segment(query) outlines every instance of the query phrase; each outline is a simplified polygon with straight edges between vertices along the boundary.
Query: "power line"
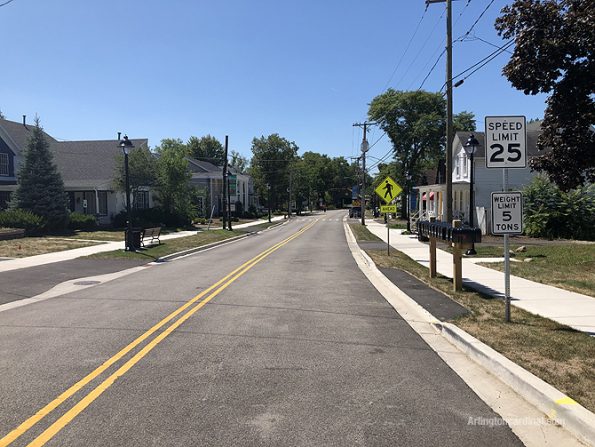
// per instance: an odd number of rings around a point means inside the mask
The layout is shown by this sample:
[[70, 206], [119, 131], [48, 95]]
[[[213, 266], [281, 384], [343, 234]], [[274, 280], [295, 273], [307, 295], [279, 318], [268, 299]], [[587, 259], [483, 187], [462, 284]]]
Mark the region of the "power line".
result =
[[453, 26], [457, 26], [456, 25], [461, 18], [467, 8], [471, 2], [473, 0], [467, 0], [466, 4], [465, 5], [459, 15], [455, 21]]
[[[480, 68], [484, 66], [484, 62], [488, 63], [489, 62], [512, 46], [514, 43], [514, 41], [510, 41], [498, 48], [487, 56], [482, 59], [461, 72], [453, 77], [453, 80], [458, 78], [479, 65], [482, 64]], [[473, 73], [477, 71], [476, 69]]]
[[434, 70], [444, 54], [446, 53], [446, 47], [440, 54], [438, 58], [436, 60], [434, 64], [423, 80], [418, 89], [419, 90], [421, 90], [426, 81]]
[[0, 7], [5, 6], [14, 1], [15, 0], [8, 0], [4, 2], [5, 3], [0, 4]]
[[[502, 49], [502, 50], [496, 52], [490, 59], [485, 61], [484, 63], [480, 65], [466, 76], [455, 84], [457, 86], [461, 85], [465, 80], [471, 76], [480, 69], [482, 68], [501, 54], [505, 51], [506, 51], [506, 49]], [[515, 42], [510, 42], [509, 45], [510, 47]], [[462, 73], [458, 75], [455, 77], [460, 77]], [[468, 71], [469, 69], [465, 70]]]
[[409, 49], [412, 42], [416, 35], [425, 16], [428, 9], [428, 4], [426, 4], [426, 7], [416, 27], [414, 32], [409, 41], [406, 47], [394, 69], [391, 75], [382, 89], [385, 91], [396, 73]]
[[[475, 33], [471, 36], [461, 41], [471, 41], [478, 40], [491, 46], [495, 48], [500, 48], [499, 46], [482, 38], [478, 36]], [[503, 50], [510, 54], [514, 54], [512, 52], [508, 50]]]
[[494, 2], [496, 0], [491, 0], [490, 2], [481, 13], [469, 29], [463, 36], [458, 38], [456, 41], [461, 41], [468, 36], [490, 7]]
[[412, 60], [407, 69], [403, 74], [397, 83], [397, 85], [401, 83], [401, 82], [415, 63], [431, 38], [433, 35], [438, 25], [441, 21], [445, 14], [446, 10], [444, 10], [434, 25], [431, 32], [428, 35], [422, 46], [418, 51], [414, 59]]

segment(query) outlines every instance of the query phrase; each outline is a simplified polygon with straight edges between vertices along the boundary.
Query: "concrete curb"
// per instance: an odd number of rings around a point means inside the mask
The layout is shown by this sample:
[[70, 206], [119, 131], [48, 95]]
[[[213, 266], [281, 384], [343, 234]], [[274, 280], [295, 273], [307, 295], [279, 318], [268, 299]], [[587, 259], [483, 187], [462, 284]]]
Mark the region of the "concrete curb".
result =
[[434, 322], [433, 326], [450, 342], [476, 362], [487, 369], [545, 414], [548, 418], [557, 423], [589, 445], [595, 446], [595, 414], [591, 412], [555, 388], [456, 326], [450, 323]]
[[[378, 280], [384, 288], [388, 286], [392, 296], [388, 301], [400, 314], [399, 305], [392, 304], [392, 300], [405, 304], [406, 314], [401, 316], [413, 327], [415, 320], [428, 322], [437, 332], [468, 357], [492, 373], [554, 422], [562, 426], [580, 440], [590, 446], [595, 446], [595, 414], [583, 407], [572, 399], [464, 331], [453, 324], [441, 322], [432, 315], [390, 281], [376, 266], [373, 261], [357, 244], [349, 226], [345, 224], [348, 244], [370, 270], [369, 280]], [[407, 316], [407, 310], [413, 311]], [[412, 322], [407, 320], [413, 316]]]

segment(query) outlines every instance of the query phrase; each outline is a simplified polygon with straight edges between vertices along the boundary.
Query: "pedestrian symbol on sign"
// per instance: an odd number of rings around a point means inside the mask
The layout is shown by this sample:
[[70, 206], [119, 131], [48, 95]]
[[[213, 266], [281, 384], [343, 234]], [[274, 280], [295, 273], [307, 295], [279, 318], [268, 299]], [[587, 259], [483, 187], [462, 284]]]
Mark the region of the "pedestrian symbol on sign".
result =
[[393, 198], [392, 190], [393, 188], [392, 184], [387, 180], [386, 179], [383, 189], [386, 191], [383, 198], [386, 199], [388, 194], [388, 202], [390, 202]]

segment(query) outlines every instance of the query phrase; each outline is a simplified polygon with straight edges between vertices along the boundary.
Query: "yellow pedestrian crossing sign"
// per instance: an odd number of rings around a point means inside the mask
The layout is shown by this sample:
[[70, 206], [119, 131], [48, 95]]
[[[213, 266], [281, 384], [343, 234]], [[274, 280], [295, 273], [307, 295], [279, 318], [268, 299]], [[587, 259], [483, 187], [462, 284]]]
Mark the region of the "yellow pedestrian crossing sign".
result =
[[388, 204], [392, 202], [403, 190], [390, 176], [387, 176], [379, 185], [375, 190], [376, 194], [383, 200]]

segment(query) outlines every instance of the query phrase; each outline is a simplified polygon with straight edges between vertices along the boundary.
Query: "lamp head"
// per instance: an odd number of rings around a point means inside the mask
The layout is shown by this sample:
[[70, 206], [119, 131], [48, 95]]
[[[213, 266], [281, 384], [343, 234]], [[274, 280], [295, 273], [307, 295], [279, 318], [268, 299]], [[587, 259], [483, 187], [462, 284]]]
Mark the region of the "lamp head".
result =
[[477, 147], [479, 144], [478, 140], [475, 138], [474, 134], [471, 134], [467, 140], [464, 146], [464, 148], [465, 152], [469, 155], [473, 155], [476, 151]]
[[120, 140], [119, 146], [122, 150], [125, 155], [128, 155], [130, 150], [134, 148], [132, 141], [130, 141], [127, 135], [124, 135], [122, 139], [123, 140]]

